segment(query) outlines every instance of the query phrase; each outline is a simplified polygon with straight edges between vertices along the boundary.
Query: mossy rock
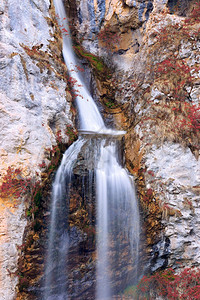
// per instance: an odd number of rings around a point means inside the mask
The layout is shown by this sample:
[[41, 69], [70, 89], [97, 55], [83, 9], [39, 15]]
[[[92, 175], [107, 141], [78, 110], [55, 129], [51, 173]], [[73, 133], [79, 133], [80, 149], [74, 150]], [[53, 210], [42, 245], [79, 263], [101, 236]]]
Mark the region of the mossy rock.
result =
[[74, 50], [78, 56], [84, 58], [90, 63], [91, 67], [93, 67], [98, 75], [102, 76], [108, 79], [111, 78], [111, 73], [107, 66], [105, 64], [102, 60], [102, 59], [95, 55], [87, 52], [79, 45], [75, 45], [74, 48]]
[[136, 299], [137, 293], [137, 285], [133, 285], [129, 286], [124, 290], [123, 295], [124, 296], [128, 298], [129, 300], [130, 298], [128, 297], [132, 297], [132, 299]]

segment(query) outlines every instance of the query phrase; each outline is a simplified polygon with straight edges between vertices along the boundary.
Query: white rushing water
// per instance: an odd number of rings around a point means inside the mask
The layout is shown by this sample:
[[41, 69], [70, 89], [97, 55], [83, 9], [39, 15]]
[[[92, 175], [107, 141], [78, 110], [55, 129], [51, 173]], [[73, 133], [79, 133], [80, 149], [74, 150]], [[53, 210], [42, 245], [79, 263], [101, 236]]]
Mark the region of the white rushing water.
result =
[[[107, 140], [102, 140], [100, 147], [99, 160], [96, 172], [96, 187], [97, 203], [98, 207], [97, 212], [97, 250], [98, 254], [97, 265], [97, 284], [96, 299], [100, 300], [105, 299], [111, 299], [112, 294], [111, 285], [111, 276], [108, 275], [112, 272], [111, 268], [117, 269], [121, 262], [123, 255], [123, 249], [122, 240], [128, 240], [129, 244], [129, 253], [133, 260], [133, 264], [138, 259], [139, 229], [139, 213], [137, 205], [136, 197], [132, 180], [127, 173], [119, 164], [117, 160], [118, 155], [115, 141], [111, 141], [107, 146]], [[115, 244], [110, 251], [117, 252], [114, 263], [109, 260], [109, 244]], [[133, 248], [135, 248], [135, 257], [133, 258]]]
[[67, 226], [68, 228], [68, 204], [66, 198], [70, 198], [70, 185], [73, 174], [72, 170], [82, 146], [83, 146], [85, 142], [83, 139], [79, 139], [71, 145], [65, 153], [62, 160], [61, 164], [56, 174], [55, 180], [53, 184], [52, 195], [51, 214], [49, 235], [48, 250], [45, 273], [45, 281], [44, 300], [67, 300], [67, 260], [68, 244], [69, 242]]
[[[111, 299], [114, 291], [112, 287], [115, 283], [111, 273], [121, 268], [121, 260], [125, 246], [129, 258], [133, 264], [137, 260], [139, 239], [139, 212], [132, 179], [124, 168], [120, 165], [118, 156], [117, 143], [117, 138], [120, 138], [126, 133], [122, 131], [115, 131], [106, 127], [95, 103], [81, 79], [76, 68], [76, 61], [71, 43], [65, 10], [63, 5], [62, 0], [54, 0], [58, 21], [61, 28], [65, 28], [68, 34], [63, 36], [63, 56], [71, 77], [74, 77], [74, 90], [79, 90], [76, 99], [79, 114], [80, 124], [80, 133], [82, 137], [77, 140], [65, 153], [60, 166], [57, 172], [53, 188], [50, 231], [49, 237], [48, 252], [45, 275], [45, 290], [43, 299], [48, 300], [67, 300], [67, 267], [66, 262], [69, 240], [66, 228], [68, 220], [67, 219], [68, 210], [66, 198], [69, 197], [69, 188], [73, 172], [73, 167], [82, 148], [88, 139], [95, 140], [94, 159], [94, 169], [96, 189], [96, 199], [97, 213], [96, 217], [97, 247], [96, 284], [96, 299], [101, 300]], [[114, 261], [110, 255], [112, 251], [115, 253]]]
[[61, 28], [64, 29], [66, 34], [63, 34], [63, 56], [73, 82], [73, 86], [75, 93], [79, 95], [76, 97], [76, 101], [79, 113], [80, 123], [80, 128], [82, 129], [96, 131], [103, 130], [105, 129], [105, 125], [96, 105], [93, 100], [85, 85], [80, 78], [78, 68], [77, 70], [77, 65], [72, 46], [70, 36], [69, 28], [64, 6], [62, 0], [54, 0], [55, 9], [58, 16], [58, 22]]

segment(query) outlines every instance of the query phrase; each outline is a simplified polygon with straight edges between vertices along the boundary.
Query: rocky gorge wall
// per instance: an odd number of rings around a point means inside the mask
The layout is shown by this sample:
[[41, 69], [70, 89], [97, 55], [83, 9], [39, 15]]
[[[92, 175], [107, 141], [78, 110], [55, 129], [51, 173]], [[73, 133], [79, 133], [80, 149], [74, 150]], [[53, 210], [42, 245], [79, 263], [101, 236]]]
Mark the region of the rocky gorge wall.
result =
[[0, 3], [0, 34], [1, 38], [0, 45], [0, 64], [1, 78], [0, 87], [1, 91], [0, 108], [0, 115], [1, 123], [0, 138], [1, 142], [0, 149], [1, 160], [0, 167], [0, 176], [1, 185], [5, 178], [9, 182], [7, 175], [13, 176], [15, 170], [20, 170], [16, 178], [10, 178], [10, 184], [5, 191], [1, 189], [0, 206], [0, 230], [1, 234], [0, 245], [0, 299], [4, 300], [14, 299], [16, 295], [15, 289], [18, 282], [18, 260], [23, 239], [24, 231], [27, 224], [27, 209], [30, 205], [30, 196], [22, 193], [20, 198], [15, 197], [16, 189], [11, 191], [14, 180], [18, 182], [24, 178], [36, 178], [41, 181], [41, 164], [49, 164], [44, 151], [56, 144], [57, 132], [64, 137], [62, 142], [67, 144], [69, 137], [64, 133], [68, 125], [73, 126], [73, 115], [71, 111], [71, 97], [67, 89], [66, 68], [61, 59], [62, 43], [60, 31], [56, 26], [54, 10], [49, 0], [37, 1], [28, 0], [24, 1], [7, 0]]
[[[128, 169], [135, 177], [142, 214], [144, 232], [140, 252], [142, 265], [148, 265], [147, 269], [153, 271], [163, 267], [200, 266], [199, 249], [199, 209], [198, 202], [200, 197], [199, 138], [199, 94], [200, 90], [199, 73], [199, 43], [200, 26], [199, 13], [194, 11], [195, 1], [150, 0], [146, 1], [110, 0], [77, 0], [73, 2], [65, 0], [71, 22], [72, 35], [79, 57], [93, 69], [93, 92], [95, 99], [104, 105], [105, 116], [113, 115], [116, 127], [126, 129], [125, 146], [126, 164]], [[61, 54], [62, 46], [61, 32], [56, 23], [52, 1], [25, 1], [6, 0], [0, 7], [1, 29], [1, 45], [0, 68], [2, 73], [1, 88], [1, 183], [4, 179], [9, 167], [22, 170], [20, 176], [44, 181], [43, 173], [45, 165], [49, 165], [46, 150], [57, 143], [61, 135], [62, 143], [67, 144], [70, 136], [66, 133], [66, 124], [73, 128], [74, 114], [70, 104], [72, 99], [67, 87], [66, 74], [67, 70], [63, 63]], [[34, 284], [33, 272], [41, 269], [41, 263], [39, 259], [44, 232], [35, 233], [29, 223], [30, 199], [26, 199], [25, 195], [18, 200], [13, 192], [10, 197], [1, 197], [1, 208], [0, 299], [16, 299], [17, 270], [17, 262], [22, 253], [22, 248], [28, 231], [35, 242], [33, 249], [28, 245], [22, 259], [22, 267], [30, 283]], [[76, 199], [72, 203], [72, 223], [78, 223], [77, 228], [81, 227], [81, 217], [88, 214], [83, 207], [75, 209]], [[81, 271], [86, 278], [91, 266], [84, 262]], [[50, 181], [46, 181], [45, 202], [50, 201], [49, 190]], [[32, 299], [20, 292], [17, 299]], [[75, 218], [79, 213], [80, 219]], [[46, 218], [44, 211], [42, 217]], [[91, 235], [93, 240], [93, 227]]]

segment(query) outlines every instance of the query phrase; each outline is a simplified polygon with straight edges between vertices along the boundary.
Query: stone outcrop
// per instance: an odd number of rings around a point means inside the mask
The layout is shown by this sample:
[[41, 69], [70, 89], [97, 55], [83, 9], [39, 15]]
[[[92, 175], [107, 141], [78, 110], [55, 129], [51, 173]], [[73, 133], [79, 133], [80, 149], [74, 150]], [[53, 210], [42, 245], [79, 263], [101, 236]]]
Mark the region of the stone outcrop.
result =
[[155, 174], [155, 181], [148, 184], [155, 190], [163, 206], [163, 222], [165, 226], [164, 235], [169, 238], [170, 243], [169, 252], [170, 250], [169, 265], [174, 266], [177, 264], [185, 266], [199, 266], [200, 262], [199, 251], [199, 213], [198, 202], [200, 189], [199, 185], [200, 179], [200, 162], [196, 160], [194, 156], [188, 148], [184, 149], [180, 144], [174, 143], [165, 143], [160, 147], [154, 148], [152, 152], [147, 154], [146, 159], [146, 167]]
[[[47, 23], [50, 21], [49, 8], [50, 4], [49, 1], [35, 1], [26, 3], [26, 9], [14, 1], [5, 1], [1, 8], [1, 70], [2, 74], [1, 87], [2, 96], [1, 99], [1, 120], [2, 124], [1, 139], [2, 143], [1, 145], [2, 165], [6, 166], [18, 163], [23, 160], [23, 164], [35, 169], [35, 166], [43, 160], [43, 149], [51, 146], [55, 141], [55, 136], [56, 130], [64, 130], [67, 124], [71, 124], [69, 117], [70, 106], [67, 102], [66, 97], [66, 84], [65, 80], [61, 78], [63, 74], [58, 68], [56, 60], [57, 56], [61, 59], [62, 41], [56, 45], [57, 40], [54, 36], [54, 28]], [[45, 65], [45, 58], [43, 61], [42, 56], [49, 60], [49, 65]]]

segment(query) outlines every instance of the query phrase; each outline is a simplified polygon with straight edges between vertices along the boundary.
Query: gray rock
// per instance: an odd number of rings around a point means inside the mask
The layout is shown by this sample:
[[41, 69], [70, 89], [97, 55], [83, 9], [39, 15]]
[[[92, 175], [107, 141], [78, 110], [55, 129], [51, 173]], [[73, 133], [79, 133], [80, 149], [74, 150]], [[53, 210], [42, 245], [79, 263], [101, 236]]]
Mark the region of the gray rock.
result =
[[[66, 83], [58, 78], [54, 72], [49, 72], [45, 67], [42, 74], [35, 61], [25, 53], [22, 44], [31, 48], [42, 44], [41, 50], [46, 51], [50, 51], [48, 47], [49, 43], [53, 38], [50, 33], [54, 31], [47, 23], [46, 17], [50, 17], [48, 10], [50, 5], [50, 0], [28, 0], [21, 1], [13, 0], [4, 0], [0, 5], [0, 40], [0, 73], [1, 77], [0, 86], [1, 95], [0, 100], [0, 138], [1, 142], [0, 149], [1, 160], [0, 169], [0, 175], [4, 174], [9, 166], [16, 168], [20, 167], [25, 170], [27, 176], [34, 176], [36, 171], [41, 172], [38, 166], [44, 158], [44, 154], [45, 148], [50, 148], [55, 142], [55, 137], [56, 131], [60, 130], [64, 132], [67, 124], [72, 124], [70, 110], [70, 104], [71, 98], [66, 95]], [[0, 201], [1, 216], [0, 229], [1, 240], [0, 247], [0, 279], [1, 283], [0, 288], [0, 300], [13, 300], [15, 297], [15, 288], [18, 281], [15, 272], [17, 268], [18, 255], [17, 246], [21, 246], [25, 225], [26, 227], [25, 210], [25, 206], [22, 200], [20, 205], [11, 205], [3, 200]], [[67, 137], [65, 137], [64, 142], [67, 142]]]

